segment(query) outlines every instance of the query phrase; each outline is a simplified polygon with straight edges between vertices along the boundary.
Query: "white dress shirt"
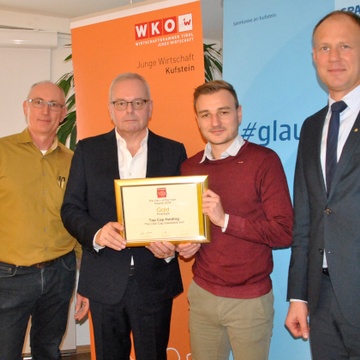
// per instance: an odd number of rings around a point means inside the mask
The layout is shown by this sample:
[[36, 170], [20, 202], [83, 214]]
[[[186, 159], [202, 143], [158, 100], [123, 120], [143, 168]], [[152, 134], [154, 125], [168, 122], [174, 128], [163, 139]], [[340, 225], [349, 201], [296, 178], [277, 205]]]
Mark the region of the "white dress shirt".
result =
[[[146, 178], [147, 158], [148, 148], [147, 144], [148, 140], [148, 128], [146, 134], [146, 135], [142, 141], [140, 147], [135, 155], [133, 157], [127, 147], [126, 141], [120, 136], [116, 130], [115, 130], [117, 145], [118, 165], [120, 177], [121, 179]], [[95, 234], [93, 241], [93, 246], [96, 251], [103, 250], [104, 246], [97, 245], [95, 241], [96, 236], [101, 229]], [[130, 263], [133, 265], [133, 258]]]

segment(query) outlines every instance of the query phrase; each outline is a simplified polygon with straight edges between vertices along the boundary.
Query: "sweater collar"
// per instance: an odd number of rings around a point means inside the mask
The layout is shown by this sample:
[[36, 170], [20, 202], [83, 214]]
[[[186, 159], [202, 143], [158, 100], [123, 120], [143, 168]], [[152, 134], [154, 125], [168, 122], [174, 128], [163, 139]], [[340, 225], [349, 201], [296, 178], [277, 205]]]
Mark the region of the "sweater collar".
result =
[[[234, 140], [230, 146], [222, 153], [219, 160], [224, 159], [230, 156], [235, 156], [239, 151], [244, 144], [245, 142], [241, 135], [238, 135]], [[202, 163], [207, 159], [211, 161], [216, 161], [212, 155], [211, 147], [211, 143], [207, 143], [205, 147], [204, 153], [202, 158], [199, 163]]]

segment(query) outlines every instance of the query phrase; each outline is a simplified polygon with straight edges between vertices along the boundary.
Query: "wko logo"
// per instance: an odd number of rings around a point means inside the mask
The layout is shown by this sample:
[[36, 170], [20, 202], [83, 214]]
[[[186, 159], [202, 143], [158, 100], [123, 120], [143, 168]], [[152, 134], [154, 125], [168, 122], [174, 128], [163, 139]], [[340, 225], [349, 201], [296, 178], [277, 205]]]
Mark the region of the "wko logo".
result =
[[148, 38], [173, 34], [179, 32], [191, 31], [193, 28], [192, 17], [192, 13], [183, 15], [166, 18], [149, 22], [141, 23], [135, 25], [135, 39], [140, 40]]

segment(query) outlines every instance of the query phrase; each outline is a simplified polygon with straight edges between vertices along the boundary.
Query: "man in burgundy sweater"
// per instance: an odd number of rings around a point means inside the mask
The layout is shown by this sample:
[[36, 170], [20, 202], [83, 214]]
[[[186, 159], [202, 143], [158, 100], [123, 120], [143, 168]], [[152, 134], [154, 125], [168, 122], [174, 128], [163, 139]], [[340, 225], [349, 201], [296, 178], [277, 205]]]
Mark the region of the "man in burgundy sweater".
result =
[[194, 93], [194, 107], [199, 128], [207, 143], [205, 149], [189, 159], [182, 164], [182, 175], [208, 175], [209, 189], [205, 190], [203, 196], [203, 213], [208, 216], [211, 222], [211, 244], [182, 244], [178, 246], [179, 254], [188, 259], [196, 253], [193, 268], [194, 277], [189, 289], [190, 318], [189, 322], [192, 360], [228, 360], [231, 349], [235, 360], [266, 360], [268, 356], [274, 316], [272, 284], [270, 277], [273, 268], [272, 249], [287, 247], [291, 242], [293, 219], [293, 213], [286, 179], [280, 159], [275, 152], [267, 148], [246, 141], [237, 133], [242, 117], [242, 110], [233, 87], [225, 81], [212, 81], [199, 86]]

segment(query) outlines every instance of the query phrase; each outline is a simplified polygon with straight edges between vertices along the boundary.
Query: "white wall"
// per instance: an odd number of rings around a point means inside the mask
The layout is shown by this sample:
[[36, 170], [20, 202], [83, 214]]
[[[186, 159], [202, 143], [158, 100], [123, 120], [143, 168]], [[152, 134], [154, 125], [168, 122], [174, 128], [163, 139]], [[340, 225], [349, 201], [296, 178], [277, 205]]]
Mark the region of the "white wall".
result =
[[[27, 96], [30, 86], [34, 83], [43, 80], [51, 80], [55, 82], [65, 73], [71, 71], [72, 67], [71, 62], [64, 63], [64, 59], [71, 53], [71, 48], [67, 45], [71, 43], [70, 30], [70, 19], [41, 16], [34, 14], [28, 14], [0, 10], [0, 26], [24, 28], [34, 28], [58, 33], [57, 39], [58, 43], [57, 48], [21, 47], [0, 46], [0, 67], [1, 71], [0, 92], [0, 137], [22, 131], [26, 126], [22, 109], [22, 102]], [[76, 346], [90, 345], [88, 322], [76, 325]], [[11, 30], [6, 30], [0, 29], [1, 32], [11, 33]]]
[[8, 135], [16, 132], [20, 132], [26, 125], [22, 109], [22, 103], [26, 96], [31, 84], [42, 79], [50, 79], [50, 65], [51, 53], [50, 49], [34, 49], [0, 48], [0, 65], [2, 77], [0, 84], [0, 136]]

